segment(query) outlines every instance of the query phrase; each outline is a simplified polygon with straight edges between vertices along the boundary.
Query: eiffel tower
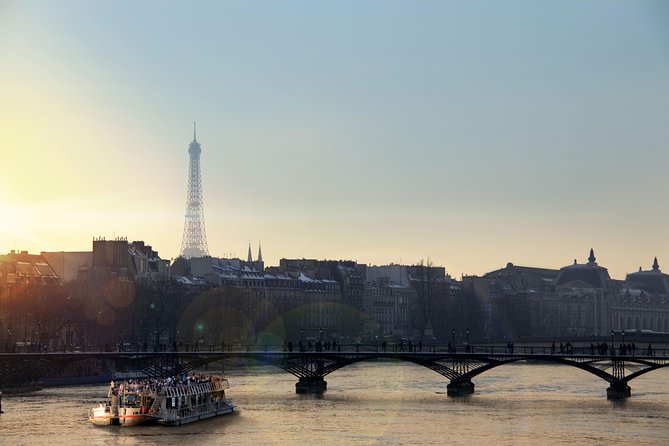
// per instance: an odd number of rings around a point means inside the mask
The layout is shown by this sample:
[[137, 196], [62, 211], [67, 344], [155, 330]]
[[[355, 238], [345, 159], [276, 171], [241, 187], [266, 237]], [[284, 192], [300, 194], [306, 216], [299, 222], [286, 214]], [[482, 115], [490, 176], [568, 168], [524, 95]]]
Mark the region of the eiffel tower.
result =
[[187, 194], [187, 203], [184, 228], [181, 249], [181, 256], [185, 258], [209, 256], [205, 229], [204, 216], [202, 201], [202, 192], [200, 166], [200, 161], [201, 147], [196, 138], [196, 126], [194, 121], [193, 132], [193, 141], [190, 143], [188, 152], [190, 157], [188, 181]]

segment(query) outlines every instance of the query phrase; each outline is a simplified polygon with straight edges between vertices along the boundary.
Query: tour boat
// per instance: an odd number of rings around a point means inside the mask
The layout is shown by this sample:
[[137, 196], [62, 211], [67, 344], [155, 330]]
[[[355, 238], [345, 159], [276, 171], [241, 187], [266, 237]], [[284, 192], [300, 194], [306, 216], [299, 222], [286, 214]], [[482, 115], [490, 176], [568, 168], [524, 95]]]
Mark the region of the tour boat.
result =
[[159, 424], [173, 426], [180, 425], [233, 412], [235, 406], [225, 397], [225, 390], [230, 387], [227, 379], [219, 378], [210, 381], [184, 386], [175, 386], [164, 388], [158, 395], [150, 410], [149, 416], [156, 419]]
[[108, 399], [92, 409], [89, 419], [95, 425], [111, 425], [132, 426], [157, 422], [163, 425], [180, 425], [233, 412], [235, 406], [225, 398], [225, 390], [230, 387], [227, 379], [209, 377], [198, 381], [184, 380], [175, 380], [167, 383], [150, 381], [140, 384], [124, 383], [116, 388], [112, 380], [108, 395]]
[[146, 423], [152, 421], [151, 417], [147, 416], [150, 409], [155, 402], [156, 392], [154, 386], [143, 386], [135, 387], [125, 382], [117, 388], [112, 380], [109, 388], [107, 400], [100, 402], [98, 406], [92, 409], [89, 419], [94, 425], [110, 425], [133, 426]]

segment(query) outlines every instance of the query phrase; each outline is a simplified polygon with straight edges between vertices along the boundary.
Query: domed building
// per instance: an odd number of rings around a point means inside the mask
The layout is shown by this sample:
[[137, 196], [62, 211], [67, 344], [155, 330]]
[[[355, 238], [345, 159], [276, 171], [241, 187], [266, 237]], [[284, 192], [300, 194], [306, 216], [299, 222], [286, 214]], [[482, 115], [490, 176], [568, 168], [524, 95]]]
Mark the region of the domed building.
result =
[[644, 272], [640, 266], [638, 272], [628, 274], [626, 278], [626, 282], [638, 286], [638, 288], [646, 292], [660, 296], [665, 296], [669, 295], [669, 275], [661, 272], [657, 258], [655, 257], [651, 270], [645, 271]]
[[574, 264], [561, 268], [555, 283], [555, 294], [561, 310], [561, 321], [560, 334], [575, 336], [607, 336], [611, 330], [610, 304], [617, 292], [617, 285], [610, 277], [607, 269], [597, 264], [593, 249], [591, 248], [587, 263], [579, 264], [575, 259]]
[[565, 288], [574, 287], [600, 289], [609, 291], [612, 286], [612, 281], [606, 268], [599, 266], [596, 262], [593, 249], [591, 249], [587, 264], [578, 264], [576, 258], [572, 265], [562, 267], [556, 280], [556, 288]]
[[669, 333], [669, 274], [662, 273], [656, 258], [650, 270], [628, 274], [625, 280], [611, 278], [607, 269], [597, 263], [594, 250], [591, 249], [586, 263], [576, 262], [558, 269], [520, 267], [510, 263], [505, 267], [480, 276], [463, 277], [462, 284], [465, 291], [479, 306], [479, 328], [489, 339], [544, 339], [557, 341], [600, 338], [609, 339], [613, 331], [639, 335], [626, 339], [661, 339], [660, 332]]
[[651, 269], [645, 271], [640, 267], [638, 272], [628, 274], [620, 291], [612, 303], [612, 319], [616, 330], [638, 331], [669, 332], [669, 276], [661, 271], [656, 256]]

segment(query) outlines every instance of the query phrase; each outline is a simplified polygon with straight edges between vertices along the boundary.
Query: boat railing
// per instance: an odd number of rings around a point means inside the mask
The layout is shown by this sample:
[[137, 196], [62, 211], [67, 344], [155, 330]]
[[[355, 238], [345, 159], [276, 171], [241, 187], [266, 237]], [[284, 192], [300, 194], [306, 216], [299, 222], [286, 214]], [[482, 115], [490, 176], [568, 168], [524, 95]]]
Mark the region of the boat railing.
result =
[[131, 394], [146, 394], [157, 393], [160, 389], [159, 385], [153, 384], [142, 384], [137, 386], [130, 384], [131, 385], [124, 386], [121, 391], [119, 388], [120, 393]]
[[202, 414], [216, 412], [232, 405], [229, 401], [220, 400], [222, 401], [213, 401], [191, 406], [178, 408], [170, 408], [156, 414], [157, 418], [171, 421], [196, 416]]
[[172, 397], [189, 396], [193, 395], [210, 393], [216, 391], [227, 389], [229, 388], [229, 384], [226, 378], [216, 381], [187, 385], [182, 385], [163, 388], [166, 397]]

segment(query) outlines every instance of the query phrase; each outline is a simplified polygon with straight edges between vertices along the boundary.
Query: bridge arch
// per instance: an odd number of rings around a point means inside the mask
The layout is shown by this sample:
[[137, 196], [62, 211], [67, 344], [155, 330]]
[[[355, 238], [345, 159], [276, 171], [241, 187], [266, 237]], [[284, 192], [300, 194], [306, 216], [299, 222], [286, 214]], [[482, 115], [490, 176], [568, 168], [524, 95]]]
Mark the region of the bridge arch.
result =
[[453, 394], [460, 394], [463, 388], [470, 394], [473, 389], [473, 378], [489, 370], [503, 365], [522, 361], [552, 363], [568, 365], [592, 374], [610, 384], [609, 389], [629, 393], [628, 382], [641, 375], [668, 365], [666, 362], [628, 357], [576, 355], [572, 356], [556, 355], [499, 354], [495, 355], [479, 354], [452, 354], [448, 353], [436, 355], [401, 353], [360, 353], [324, 354], [312, 353], [307, 355], [296, 353], [279, 357], [275, 355], [257, 356], [253, 359], [263, 363], [276, 366], [294, 375], [302, 382], [317, 382], [324, 387], [320, 391], [325, 390], [326, 384], [324, 378], [329, 374], [339, 369], [358, 362], [382, 358], [414, 363], [432, 370], [449, 379], [449, 391], [454, 388]]

